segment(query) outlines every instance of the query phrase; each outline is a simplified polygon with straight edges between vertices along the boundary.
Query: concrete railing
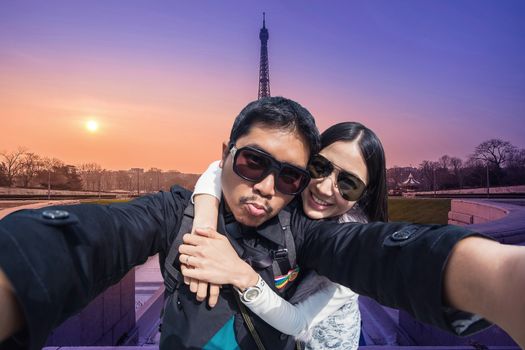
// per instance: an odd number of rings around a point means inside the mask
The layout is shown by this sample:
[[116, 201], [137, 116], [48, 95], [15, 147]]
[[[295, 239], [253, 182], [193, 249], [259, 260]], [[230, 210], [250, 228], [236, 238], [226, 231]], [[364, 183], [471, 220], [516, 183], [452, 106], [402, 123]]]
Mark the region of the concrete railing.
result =
[[486, 234], [496, 239], [502, 243], [511, 244], [525, 244], [525, 205], [525, 201], [513, 201], [469, 200], [455, 199], [451, 201], [451, 209], [448, 215], [449, 223], [462, 226], [469, 225], [469, 228], [478, 232]]
[[[448, 190], [426, 191], [422, 191], [412, 192], [416, 195], [421, 195], [430, 196], [434, 194], [444, 195], [448, 194], [461, 195], [469, 195], [474, 194], [483, 195], [487, 194], [487, 187], [479, 187], [481, 188], [459, 189]], [[520, 185], [518, 186], [489, 187], [489, 194], [493, 195], [514, 194], [525, 194], [525, 185]]]
[[458, 200], [451, 200], [451, 209], [448, 214], [448, 223], [461, 226], [475, 224], [481, 224], [486, 222], [498, 220], [508, 215], [509, 211], [508, 209], [500, 206], [495, 202], [468, 200]]

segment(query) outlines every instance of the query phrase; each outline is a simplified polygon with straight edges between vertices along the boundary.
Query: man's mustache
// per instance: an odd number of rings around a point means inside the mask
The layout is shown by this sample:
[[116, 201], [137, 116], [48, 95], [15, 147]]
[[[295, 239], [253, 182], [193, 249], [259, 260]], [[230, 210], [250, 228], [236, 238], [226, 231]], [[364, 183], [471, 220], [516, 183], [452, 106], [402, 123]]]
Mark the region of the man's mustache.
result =
[[268, 202], [268, 201], [260, 197], [256, 196], [242, 196], [239, 201], [240, 204], [243, 204], [254, 203], [258, 205], [263, 206], [264, 210], [269, 214], [273, 213], [273, 209]]

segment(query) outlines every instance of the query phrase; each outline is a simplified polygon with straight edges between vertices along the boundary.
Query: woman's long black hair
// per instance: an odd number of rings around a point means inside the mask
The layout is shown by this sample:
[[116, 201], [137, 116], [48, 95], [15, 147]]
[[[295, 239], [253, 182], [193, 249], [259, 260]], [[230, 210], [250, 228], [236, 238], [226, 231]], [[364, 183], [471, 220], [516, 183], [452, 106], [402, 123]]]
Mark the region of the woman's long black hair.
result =
[[387, 191], [386, 182], [386, 168], [384, 151], [381, 142], [374, 132], [358, 122], [341, 122], [330, 127], [321, 134], [321, 148], [324, 148], [337, 141], [353, 141], [357, 139], [358, 144], [367, 167], [369, 182], [365, 191], [360, 199], [356, 203], [359, 207], [367, 216], [369, 221], [388, 221], [388, 215]]

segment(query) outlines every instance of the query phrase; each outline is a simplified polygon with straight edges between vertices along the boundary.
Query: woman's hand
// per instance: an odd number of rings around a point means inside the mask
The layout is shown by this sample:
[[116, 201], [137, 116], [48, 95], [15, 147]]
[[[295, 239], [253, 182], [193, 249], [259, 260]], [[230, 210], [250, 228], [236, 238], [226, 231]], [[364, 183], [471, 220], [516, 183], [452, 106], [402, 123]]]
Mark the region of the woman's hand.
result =
[[187, 234], [183, 236], [183, 243], [179, 248], [180, 255], [179, 259], [181, 263], [193, 268], [182, 270], [184, 276], [216, 284], [230, 284], [241, 290], [245, 289], [256, 284], [258, 279], [257, 273], [246, 263], [239, 257], [226, 237], [211, 229], [196, 229], [194, 234]]

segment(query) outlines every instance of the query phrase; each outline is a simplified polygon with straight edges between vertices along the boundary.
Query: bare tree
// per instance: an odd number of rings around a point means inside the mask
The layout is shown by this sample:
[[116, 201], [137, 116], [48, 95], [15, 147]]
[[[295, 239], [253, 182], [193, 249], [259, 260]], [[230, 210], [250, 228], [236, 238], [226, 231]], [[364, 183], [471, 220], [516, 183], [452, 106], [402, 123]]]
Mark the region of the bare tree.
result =
[[29, 187], [29, 185], [43, 166], [43, 161], [41, 157], [34, 153], [30, 152], [25, 153], [21, 161], [20, 175], [19, 176], [22, 182], [22, 186], [25, 188]]
[[463, 188], [463, 176], [464, 178], [463, 169], [463, 162], [460, 158], [456, 157], [451, 157], [449, 160], [450, 167], [452, 172], [456, 178], [459, 188]]
[[497, 169], [501, 169], [504, 164], [508, 161], [512, 154], [516, 149], [510, 142], [499, 139], [492, 139], [483, 142], [477, 146], [472, 156], [472, 157], [483, 161], [487, 164], [491, 165]]
[[507, 167], [518, 168], [525, 167], [525, 149], [518, 149], [516, 148], [510, 155], [510, 156], [507, 162]]
[[428, 190], [437, 190], [436, 175], [436, 171], [440, 166], [438, 162], [425, 160], [420, 164], [419, 169], [424, 185]]
[[48, 195], [48, 199], [50, 199], [51, 193], [51, 189], [52, 175], [57, 167], [59, 167], [63, 165], [62, 161], [56, 158], [44, 158], [42, 163], [44, 168], [47, 173], [47, 181]]
[[132, 180], [131, 176], [128, 171], [119, 170], [116, 175], [116, 187], [115, 189], [121, 190], [125, 190], [131, 192], [133, 184], [132, 185]]
[[8, 187], [12, 187], [14, 185], [14, 181], [15, 177], [19, 175], [22, 164], [23, 155], [26, 153], [26, 149], [22, 147], [18, 147], [16, 151], [9, 152], [5, 151], [0, 152], [0, 156], [3, 156], [2, 166], [5, 170], [5, 175], [7, 182]]
[[102, 173], [102, 168], [99, 164], [95, 163], [84, 163], [78, 167], [83, 184], [85, 190], [95, 191], [100, 190]]
[[438, 163], [440, 168], [448, 170], [450, 166], [451, 162], [451, 157], [447, 155], [442, 155], [437, 162]]
[[404, 169], [397, 166], [394, 166], [394, 167], [387, 170], [387, 183], [389, 187], [389, 189], [396, 189], [398, 188], [400, 183], [404, 180]]
[[525, 184], [525, 149], [516, 149], [511, 155], [511, 156], [507, 162], [506, 166], [507, 176], [507, 180], [510, 185], [520, 185]]
[[5, 166], [3, 162], [0, 162], [0, 186], [6, 186], [7, 184], [7, 178], [6, 174], [7, 172]]

